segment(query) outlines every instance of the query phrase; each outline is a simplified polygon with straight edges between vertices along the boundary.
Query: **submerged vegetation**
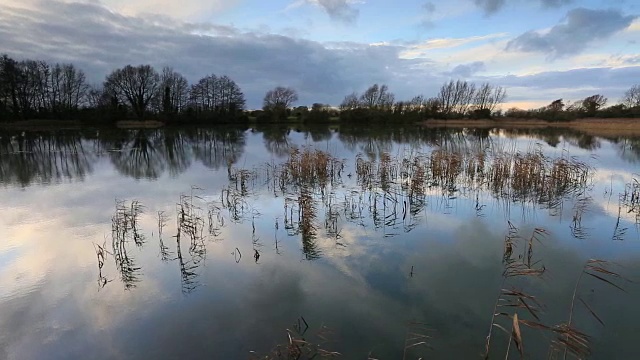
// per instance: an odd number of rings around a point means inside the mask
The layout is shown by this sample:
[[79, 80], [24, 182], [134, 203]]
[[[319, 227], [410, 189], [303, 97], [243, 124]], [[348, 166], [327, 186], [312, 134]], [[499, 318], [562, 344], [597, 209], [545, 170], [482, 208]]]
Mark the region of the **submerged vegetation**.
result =
[[[235, 263], [241, 263], [245, 253], [258, 265], [266, 250], [260, 231], [256, 229], [256, 220], [262, 215], [252, 202], [263, 189], [283, 203], [283, 217], [274, 218], [274, 253], [280, 254], [282, 244], [277, 235], [281, 223], [288, 236], [300, 239], [301, 260], [314, 261], [323, 257], [325, 249], [346, 247], [342, 239], [342, 228], [347, 222], [363, 227], [371, 225], [386, 238], [410, 232], [419, 224], [426, 207], [435, 205], [446, 213], [460, 197], [474, 203], [476, 217], [483, 217], [488, 197], [510, 209], [510, 204], [544, 208], [552, 216], [560, 215], [565, 203], [572, 204], [571, 234], [577, 239], [588, 239], [588, 229], [582, 226], [582, 217], [590, 208], [593, 170], [588, 164], [563, 152], [560, 157], [548, 157], [537, 147], [521, 150], [490, 144], [462, 147], [443, 144], [426, 152], [409, 151], [393, 156], [387, 151], [375, 156], [359, 154], [352, 165], [326, 152], [312, 147], [290, 148], [286, 158], [280, 163], [273, 162], [246, 169], [227, 164], [227, 184], [216, 194], [193, 185], [188, 194], [180, 195], [175, 208], [175, 227], [168, 224], [170, 216], [166, 210], [156, 211], [159, 256], [163, 262], [178, 262], [182, 294], [189, 295], [200, 286], [198, 278], [207, 255], [207, 243], [220, 240], [228, 223], [251, 226], [251, 239], [241, 240], [231, 254]], [[489, 329], [484, 342], [483, 358], [527, 357], [527, 343], [548, 344], [550, 359], [585, 359], [592, 351], [592, 337], [575, 320], [579, 311], [604, 327], [606, 320], [591, 303], [599, 287], [589, 281], [624, 291], [625, 276], [611, 268], [615, 265], [603, 259], [589, 259], [580, 271], [568, 305], [560, 301], [545, 304], [536, 293], [551, 272], [538, 252], [553, 240], [553, 234], [542, 228], [535, 228], [526, 235], [509, 220], [508, 229], [502, 244], [502, 271], [494, 307], [486, 310]], [[107, 257], [113, 256], [116, 268], [126, 289], [133, 289], [140, 280], [140, 268], [130, 255], [130, 246], [143, 247], [149, 240], [139, 226], [144, 207], [136, 200], [129, 202], [117, 201], [112, 223], [112, 252], [94, 244], [98, 261], [98, 283], [101, 289], [110, 282], [103, 272]], [[286, 330], [287, 341], [263, 355], [251, 354], [255, 359], [301, 359], [342, 357], [342, 352], [332, 351], [331, 331], [323, 325], [317, 333], [307, 334], [310, 325], [301, 317], [293, 328]], [[438, 326], [412, 321], [408, 327], [403, 348], [403, 358], [424, 357], [438, 340]], [[621, 209], [637, 216], [640, 209], [640, 186], [635, 178], [619, 197]], [[548, 308], [568, 308], [566, 320], [558, 322], [546, 318]], [[175, 248], [167, 245], [166, 233], [169, 227], [175, 234]], [[368, 358], [376, 359], [373, 350]], [[585, 288], [591, 289], [587, 297]]]

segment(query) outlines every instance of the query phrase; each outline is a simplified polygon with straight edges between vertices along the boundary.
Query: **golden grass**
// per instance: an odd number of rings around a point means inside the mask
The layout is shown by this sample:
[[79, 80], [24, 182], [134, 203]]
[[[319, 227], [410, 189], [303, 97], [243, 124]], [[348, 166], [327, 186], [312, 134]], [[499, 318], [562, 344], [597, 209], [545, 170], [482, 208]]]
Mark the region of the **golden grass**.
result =
[[640, 136], [640, 119], [618, 118], [605, 119], [597, 118], [581, 119], [565, 122], [552, 122], [536, 119], [527, 119], [505, 118], [507, 119], [485, 120], [457, 119], [447, 120], [442, 120], [432, 119], [422, 122], [422, 125], [429, 128], [438, 128], [442, 127], [457, 128], [489, 128], [522, 129], [561, 128], [579, 131], [589, 135], [607, 137], [630, 136]]

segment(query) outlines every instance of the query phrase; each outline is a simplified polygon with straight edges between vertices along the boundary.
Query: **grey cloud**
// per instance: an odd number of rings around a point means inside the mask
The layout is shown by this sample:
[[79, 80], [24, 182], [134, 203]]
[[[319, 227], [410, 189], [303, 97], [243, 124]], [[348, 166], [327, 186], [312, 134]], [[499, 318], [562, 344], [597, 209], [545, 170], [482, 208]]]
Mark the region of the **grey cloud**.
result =
[[462, 64], [455, 66], [450, 72], [444, 73], [449, 76], [467, 78], [473, 75], [478, 72], [482, 71], [486, 69], [485, 63], [481, 61], [472, 62], [467, 64]]
[[600, 92], [614, 101], [622, 97], [623, 93], [635, 83], [636, 79], [640, 78], [640, 66], [631, 66], [620, 68], [587, 68], [564, 71], [552, 71], [523, 76], [510, 75], [502, 77], [487, 77], [482, 79], [507, 88], [519, 87], [528, 89], [525, 96], [509, 96], [509, 101], [524, 101], [547, 100], [554, 98], [565, 98], [578, 99], [592, 95], [596, 92]]
[[[487, 15], [495, 13], [503, 8], [507, 4], [507, 0], [474, 0], [474, 2], [478, 7], [482, 8]], [[536, 0], [539, 1], [541, 6], [546, 7], [558, 7], [569, 4], [573, 2], [573, 0]], [[509, 0], [509, 3], [514, 3], [514, 0]]]
[[475, 4], [479, 7], [483, 9], [487, 14], [491, 14], [496, 12], [500, 9], [505, 5], [505, 0], [474, 0]]
[[436, 7], [434, 3], [432, 2], [425, 2], [427, 3], [423, 4], [423, 9], [429, 14], [433, 13], [436, 11]]
[[538, 52], [548, 54], [551, 58], [555, 58], [580, 53], [593, 41], [605, 39], [616, 33], [628, 27], [637, 16], [633, 15], [623, 15], [620, 11], [611, 9], [607, 10], [594, 10], [582, 8], [577, 8], [568, 12], [564, 22], [554, 26], [548, 33], [543, 34], [533, 31], [529, 31], [510, 41], [507, 45], [507, 50], [517, 50], [527, 52]]
[[425, 15], [423, 17], [420, 23], [423, 27], [427, 28], [431, 28], [434, 27], [434, 23], [432, 19], [436, 11], [436, 5], [432, 2], [428, 2], [424, 3], [422, 7], [424, 10]]
[[350, 5], [348, 0], [317, 0], [318, 3], [331, 18], [331, 19], [348, 23], [353, 23], [357, 18], [359, 14], [359, 10]]
[[416, 78], [431, 79], [427, 68], [415, 70], [426, 61], [400, 59], [401, 46], [373, 46], [347, 43], [325, 44], [283, 36], [240, 31], [230, 27], [157, 22], [150, 19], [122, 16], [96, 4], [42, 1], [37, 10], [15, 9], [0, 5], [0, 49], [13, 57], [72, 62], [85, 70], [91, 82], [100, 83], [108, 72], [127, 64], [149, 63], [157, 67], [168, 65], [183, 73], [192, 83], [208, 73], [226, 74], [235, 80], [246, 93], [249, 108], [259, 107], [265, 91], [278, 85], [292, 86], [298, 90], [301, 104], [309, 104], [316, 101], [337, 104], [347, 94], [355, 90], [360, 91], [375, 82], [385, 82], [395, 91], [394, 84], [402, 89], [395, 94], [408, 98], [417, 92], [424, 92], [424, 84], [414, 81], [415, 88], [406, 85], [408, 79]]
[[569, 4], [573, 2], [573, 0], [540, 0], [542, 5], [548, 7], [558, 7]]

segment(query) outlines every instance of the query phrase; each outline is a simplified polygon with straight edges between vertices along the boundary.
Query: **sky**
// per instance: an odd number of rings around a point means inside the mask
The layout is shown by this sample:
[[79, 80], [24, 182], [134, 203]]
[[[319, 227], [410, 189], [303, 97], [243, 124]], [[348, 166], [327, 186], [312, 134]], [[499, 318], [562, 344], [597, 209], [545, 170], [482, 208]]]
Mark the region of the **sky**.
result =
[[374, 83], [387, 84], [398, 100], [408, 100], [416, 95], [435, 96], [443, 83], [452, 79], [489, 83], [507, 88], [507, 102], [503, 107], [536, 108], [562, 97], [568, 103], [599, 93], [609, 98], [609, 104], [617, 103], [627, 89], [640, 82], [640, 0], [401, 0], [266, 0], [0, 0], [0, 52], [17, 59], [35, 59], [56, 62], [72, 62], [86, 72], [90, 84], [101, 84], [108, 72], [128, 64], [150, 64], [158, 68], [170, 65], [192, 83], [209, 74], [227, 75], [236, 81], [245, 92], [248, 108], [259, 108], [266, 91], [277, 86], [290, 86], [298, 92], [300, 106], [316, 102], [338, 105], [346, 95], [355, 92], [361, 93]]

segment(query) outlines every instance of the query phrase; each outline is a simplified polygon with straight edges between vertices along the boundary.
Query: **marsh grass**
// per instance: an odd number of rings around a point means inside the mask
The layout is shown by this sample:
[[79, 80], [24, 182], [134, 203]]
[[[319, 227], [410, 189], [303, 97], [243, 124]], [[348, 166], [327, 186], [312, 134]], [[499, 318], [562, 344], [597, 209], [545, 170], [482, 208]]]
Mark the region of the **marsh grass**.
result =
[[286, 329], [286, 343], [276, 345], [267, 355], [259, 355], [254, 351], [250, 351], [250, 359], [255, 360], [308, 360], [321, 358], [324, 359], [337, 358], [343, 355], [339, 352], [327, 350], [326, 346], [331, 343], [334, 333], [331, 329], [325, 326], [321, 326], [311, 334], [307, 334], [310, 328], [304, 317], [300, 317], [293, 325], [290, 329]]
[[281, 166], [279, 173], [280, 183], [294, 184], [298, 186], [304, 185], [314, 187], [318, 186], [323, 187], [330, 183], [334, 183], [339, 179], [344, 168], [344, 162], [332, 156], [328, 153], [320, 150], [313, 150], [310, 148], [306, 147], [302, 149], [296, 148], [291, 149], [288, 160]]
[[635, 219], [636, 225], [640, 224], [640, 183], [637, 178], [633, 178], [631, 182], [626, 184], [624, 192], [620, 196], [620, 203], [622, 207], [624, 207], [627, 212], [635, 215]]
[[[503, 252], [503, 265], [502, 280], [499, 293], [494, 306], [489, 329], [485, 342], [484, 359], [489, 359], [492, 343], [495, 336], [494, 329], [498, 329], [508, 336], [508, 343], [505, 358], [509, 357], [512, 341], [522, 357], [524, 355], [522, 334], [520, 330], [520, 324], [530, 327], [541, 327], [539, 314], [543, 307], [537, 298], [512, 284], [513, 279], [525, 277], [542, 277], [546, 270], [545, 265], [540, 265], [540, 260], [533, 261], [535, 243], [540, 243], [548, 234], [544, 229], [538, 228], [534, 229], [530, 237], [524, 238], [519, 235], [519, 229], [509, 222], [508, 232], [504, 239]], [[535, 321], [522, 318], [523, 314], [532, 317]], [[523, 255], [515, 251], [522, 246]]]
[[581, 286], [588, 280], [599, 282], [615, 288], [623, 292], [626, 292], [619, 282], [629, 281], [620, 274], [611, 270], [613, 264], [607, 261], [600, 259], [589, 259], [585, 264], [575, 284], [569, 309], [569, 313], [567, 322], [556, 325], [549, 329], [558, 336], [551, 342], [550, 354], [550, 358], [558, 358], [561, 353], [563, 360], [570, 356], [576, 359], [583, 359], [587, 357], [591, 354], [591, 338], [585, 333], [576, 328], [573, 324], [574, 314], [578, 309], [578, 305], [582, 305], [582, 309], [604, 327], [605, 325], [604, 321], [588, 303], [585, 296], [580, 293]]
[[572, 223], [570, 226], [572, 236], [577, 239], [583, 240], [587, 238], [590, 229], [583, 226], [582, 221], [583, 216], [588, 210], [592, 203], [592, 197], [584, 195], [579, 197], [575, 204], [573, 209], [574, 213], [572, 217]]
[[106, 249], [106, 239], [102, 245], [96, 244], [94, 242], [94, 248], [96, 253], [98, 266], [98, 288], [101, 289], [105, 287], [107, 283], [111, 281], [104, 277], [102, 271], [106, 260], [106, 256], [110, 254]]
[[172, 258], [173, 254], [168, 246], [164, 242], [163, 235], [163, 231], [169, 219], [169, 215], [166, 215], [164, 211], [158, 211], [157, 214], [158, 229], [159, 251], [162, 262], [167, 262]]
[[410, 199], [419, 199], [430, 189], [439, 189], [444, 199], [454, 199], [459, 195], [488, 190], [495, 198], [506, 199], [512, 202], [543, 204], [552, 209], [560, 207], [563, 199], [583, 194], [590, 185], [592, 170], [587, 164], [573, 157], [548, 158], [538, 149], [522, 152], [509, 153], [498, 149], [490, 150], [481, 148], [471, 152], [455, 152], [439, 149], [432, 151], [429, 155], [415, 154], [392, 159], [388, 154], [381, 154], [381, 161], [366, 160], [359, 154], [356, 158], [356, 171], [358, 182], [362, 190], [373, 191], [379, 188], [386, 194], [407, 193]]
[[122, 200], [116, 200], [116, 208], [115, 213], [112, 218], [112, 252], [117, 270], [119, 271], [121, 280], [127, 290], [135, 287], [138, 282], [141, 268], [137, 266], [134, 258], [130, 255], [126, 244], [132, 241], [139, 247], [143, 246], [145, 238], [139, 228], [139, 216], [143, 211], [143, 207], [141, 203], [135, 200], [128, 203]]

